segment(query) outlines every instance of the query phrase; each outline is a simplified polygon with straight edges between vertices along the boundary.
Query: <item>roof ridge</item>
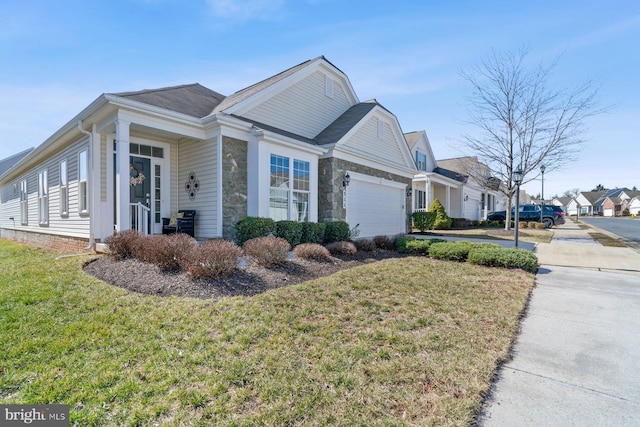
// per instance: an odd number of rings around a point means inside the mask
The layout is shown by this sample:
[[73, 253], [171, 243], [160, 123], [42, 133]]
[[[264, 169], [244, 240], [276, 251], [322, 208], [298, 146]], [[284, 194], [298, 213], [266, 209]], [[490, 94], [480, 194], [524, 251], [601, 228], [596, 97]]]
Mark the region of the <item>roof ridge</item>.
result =
[[195, 86], [200, 86], [207, 89], [212, 90], [207, 88], [199, 83], [195, 82], [197, 83], [192, 83], [179, 85], [162, 87], [158, 88], [150, 89], [144, 89], [136, 91], [132, 91], [116, 93], [112, 93], [112, 95], [121, 96], [126, 96], [137, 95], [145, 93], [161, 92], [165, 91], [178, 89]]

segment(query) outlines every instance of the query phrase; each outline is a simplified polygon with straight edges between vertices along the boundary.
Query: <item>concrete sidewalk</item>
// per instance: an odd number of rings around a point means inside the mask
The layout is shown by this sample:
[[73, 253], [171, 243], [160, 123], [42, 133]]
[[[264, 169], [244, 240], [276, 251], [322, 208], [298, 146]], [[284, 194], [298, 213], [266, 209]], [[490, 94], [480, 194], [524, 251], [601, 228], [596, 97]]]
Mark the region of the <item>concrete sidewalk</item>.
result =
[[630, 249], [604, 247], [588, 236], [588, 232], [570, 221], [559, 229], [554, 229], [554, 237], [550, 244], [538, 244], [535, 250], [542, 265], [536, 279], [537, 283], [513, 351], [513, 359], [503, 366], [499, 373], [499, 378], [479, 420], [481, 425], [490, 426], [635, 426], [640, 425], [640, 310], [640, 254]]

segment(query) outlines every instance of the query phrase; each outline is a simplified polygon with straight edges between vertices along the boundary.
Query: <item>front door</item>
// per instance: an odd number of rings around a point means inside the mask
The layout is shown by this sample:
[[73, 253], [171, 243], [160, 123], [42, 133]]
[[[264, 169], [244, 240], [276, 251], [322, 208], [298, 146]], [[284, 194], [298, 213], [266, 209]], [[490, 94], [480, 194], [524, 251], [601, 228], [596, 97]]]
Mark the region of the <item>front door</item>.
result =
[[[151, 184], [152, 180], [151, 159], [131, 156], [130, 159], [130, 203], [134, 204], [139, 203], [151, 209]], [[132, 223], [132, 228], [135, 228], [135, 223], [136, 219], [133, 211], [131, 217]], [[147, 227], [149, 227], [152, 215], [147, 215]]]

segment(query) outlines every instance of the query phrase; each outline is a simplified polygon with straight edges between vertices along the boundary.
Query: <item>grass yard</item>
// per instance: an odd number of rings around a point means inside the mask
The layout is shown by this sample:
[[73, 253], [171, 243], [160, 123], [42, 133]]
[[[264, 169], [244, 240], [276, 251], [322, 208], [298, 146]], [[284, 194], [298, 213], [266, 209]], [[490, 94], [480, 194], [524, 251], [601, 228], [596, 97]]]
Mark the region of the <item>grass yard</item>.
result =
[[331, 276], [253, 296], [206, 300], [138, 295], [108, 285], [82, 273], [83, 258], [55, 259], [55, 255], [0, 239], [0, 403], [70, 403], [72, 425], [163, 425], [306, 426], [351, 425], [381, 426], [467, 425], [473, 422], [500, 362], [506, 359], [535, 277], [520, 270], [501, 270], [415, 257], [392, 259], [339, 272]]
[[[514, 230], [505, 230], [504, 227], [480, 227], [478, 228], [442, 230], [431, 230], [435, 238], [441, 235], [452, 237], [456, 237], [480, 239], [514, 240]], [[519, 240], [535, 243], [550, 243], [553, 236], [553, 229], [543, 229], [519, 228]]]

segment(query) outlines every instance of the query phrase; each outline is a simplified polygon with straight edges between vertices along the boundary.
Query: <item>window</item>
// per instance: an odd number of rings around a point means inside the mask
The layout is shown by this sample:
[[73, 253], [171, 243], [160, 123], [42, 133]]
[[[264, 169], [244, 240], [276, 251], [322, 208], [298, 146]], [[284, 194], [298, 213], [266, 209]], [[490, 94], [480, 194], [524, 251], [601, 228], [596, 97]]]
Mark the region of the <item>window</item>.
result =
[[309, 217], [310, 168], [310, 162], [293, 159], [293, 168], [290, 167], [291, 159], [281, 156], [275, 155], [271, 155], [270, 162], [270, 183], [269, 216], [276, 221], [283, 220], [307, 221]]
[[415, 210], [424, 209], [426, 209], [426, 192], [421, 190], [415, 190]]
[[59, 185], [60, 213], [63, 216], [68, 214], [68, 183], [67, 166], [67, 162], [68, 161], [64, 160], [60, 162], [59, 176], [60, 174]]
[[21, 224], [26, 225], [28, 224], [28, 199], [27, 184], [27, 180], [23, 180], [20, 184], [20, 200]]
[[426, 154], [419, 151], [416, 151], [416, 168], [420, 171], [426, 171]]
[[47, 170], [44, 170], [39, 173], [38, 178], [38, 202], [39, 220], [39, 224], [44, 225], [48, 224], [49, 220], [48, 203], [48, 183]]
[[78, 208], [79, 212], [88, 212], [88, 153], [86, 150], [79, 153], [78, 162]]

